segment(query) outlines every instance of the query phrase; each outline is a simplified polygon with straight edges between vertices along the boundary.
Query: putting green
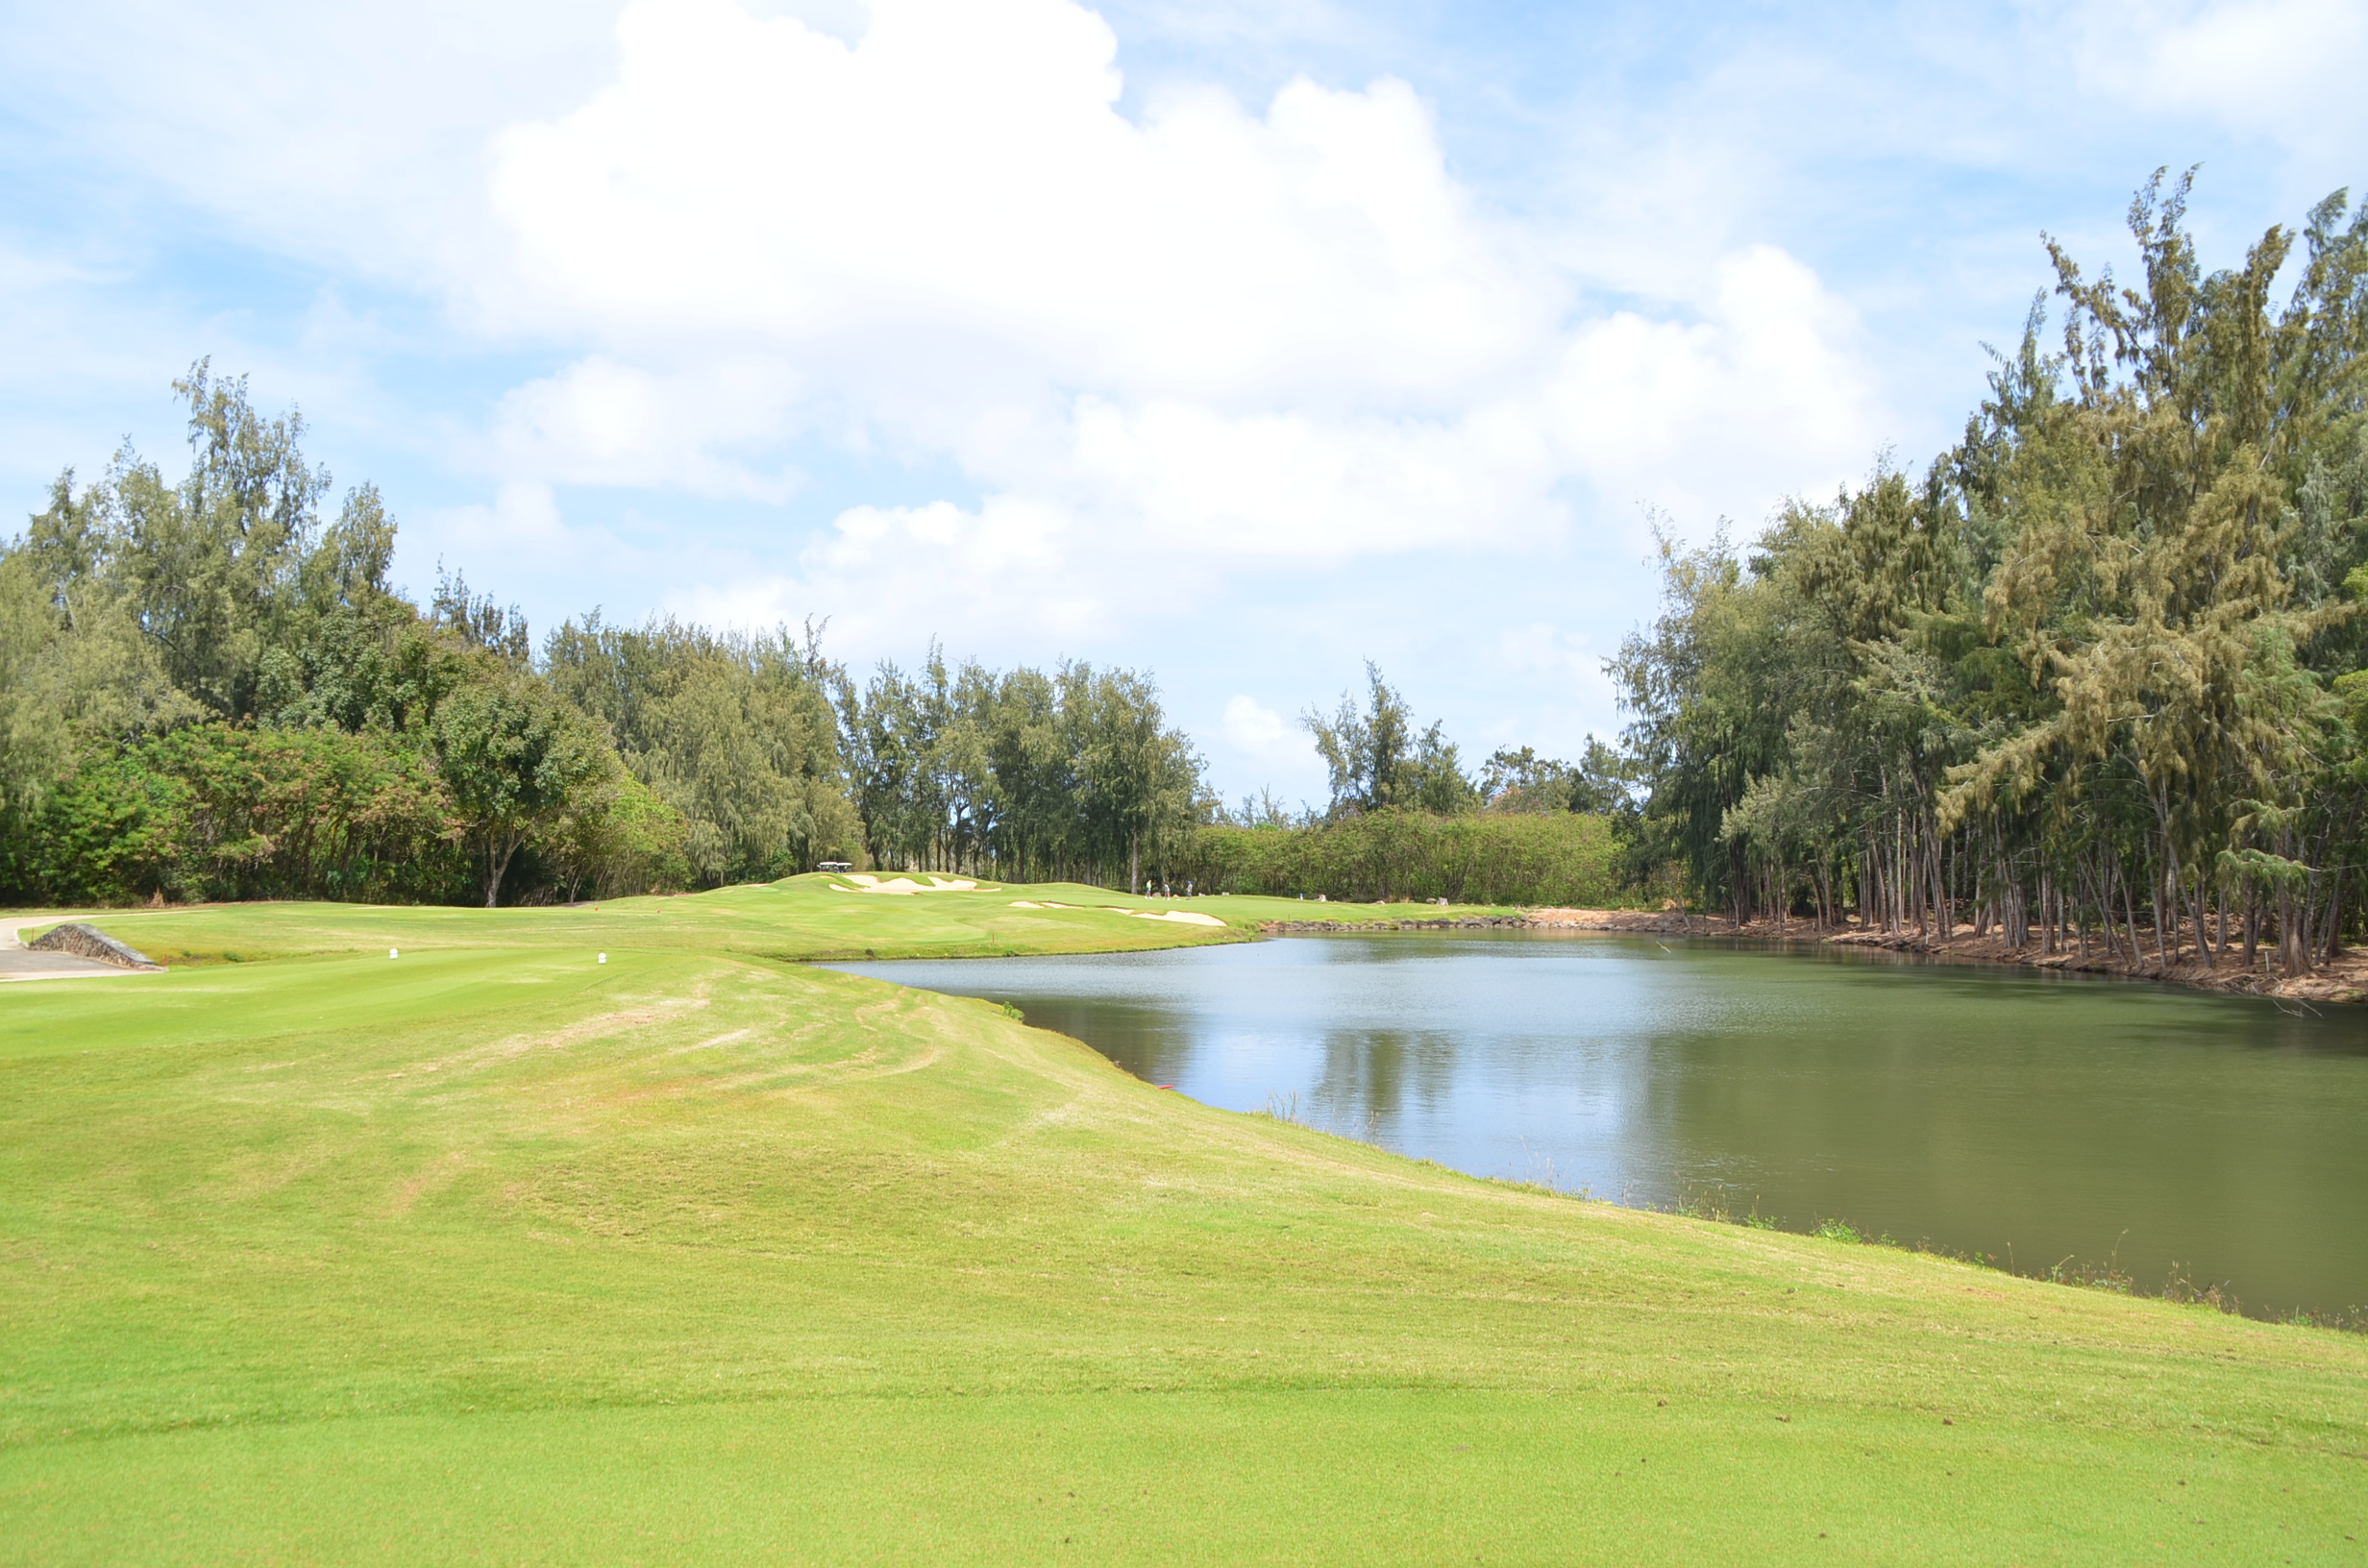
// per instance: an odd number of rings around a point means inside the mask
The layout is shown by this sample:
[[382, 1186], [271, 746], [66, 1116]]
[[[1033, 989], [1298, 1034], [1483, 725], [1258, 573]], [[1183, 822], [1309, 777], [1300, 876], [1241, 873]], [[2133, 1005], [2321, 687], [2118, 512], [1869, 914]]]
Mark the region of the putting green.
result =
[[[1284, 1124], [1214, 1111], [1133, 1081], [1080, 1045], [975, 1004], [779, 961], [780, 953], [1042, 950], [1227, 940], [1233, 933], [1085, 912], [1012, 910], [1014, 897], [1168, 906], [1075, 889], [892, 897], [825, 894], [808, 884], [569, 911], [382, 911], [286, 905], [135, 915], [99, 923], [160, 955], [241, 955], [102, 986], [22, 983], [0, 997], [0, 1562], [1367, 1561], [2363, 1562], [2368, 1525], [2368, 1341], [2007, 1277], [1913, 1255], [1657, 1215], [1473, 1180]], [[1254, 920], [1251, 899], [1195, 905]]]

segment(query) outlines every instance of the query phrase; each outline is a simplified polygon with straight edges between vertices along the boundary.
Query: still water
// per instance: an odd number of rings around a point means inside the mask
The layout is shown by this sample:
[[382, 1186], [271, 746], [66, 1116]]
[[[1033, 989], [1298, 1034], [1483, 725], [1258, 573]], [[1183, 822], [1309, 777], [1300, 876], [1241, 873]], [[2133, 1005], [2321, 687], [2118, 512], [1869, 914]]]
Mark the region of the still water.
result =
[[1843, 954], [1590, 934], [1321, 936], [1156, 953], [836, 966], [912, 986], [1017, 1004], [1032, 1024], [1078, 1037], [1144, 1079], [1231, 1110], [1294, 1109], [1302, 1120], [1460, 1168], [1656, 1206], [1703, 1201], [1804, 1230], [1826, 1218], [2042, 1272], [2058, 1261], [2112, 1262], [2149, 1292], [2172, 1274], [2232, 1289], [2250, 1312], [2343, 1311], [2368, 1305], [2368, 1008], [2301, 1010], [2136, 984]]

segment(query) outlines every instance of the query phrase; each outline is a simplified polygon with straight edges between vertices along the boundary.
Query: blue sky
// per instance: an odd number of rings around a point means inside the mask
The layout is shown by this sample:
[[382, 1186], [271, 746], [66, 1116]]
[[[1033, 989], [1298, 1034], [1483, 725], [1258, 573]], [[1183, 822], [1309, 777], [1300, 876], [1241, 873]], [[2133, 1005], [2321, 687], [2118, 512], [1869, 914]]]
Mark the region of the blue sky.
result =
[[1292, 721], [1375, 661], [1475, 759], [1501, 743], [1569, 752], [1619, 722], [1598, 663], [1651, 606], [1650, 519], [1697, 539], [1726, 517], [1747, 534], [1789, 495], [1827, 496], [1889, 450], [1915, 465], [1953, 437], [2044, 273], [2041, 230], [2098, 265], [2127, 257], [2120, 213], [2151, 169], [2202, 163], [2193, 218], [2213, 265], [2368, 168], [2364, 8], [2336, 0], [2039, 6], [1064, 3], [1060, 0], [657, 0], [352, 8], [91, 3], [0, 10], [0, 510], [21, 518], [62, 466], [95, 473], [124, 438], [174, 468], [183, 449], [167, 383], [200, 355], [305, 416], [338, 482], [376, 481], [404, 527], [397, 575], [416, 590], [446, 561], [547, 626], [597, 603], [614, 620], [666, 612], [746, 625], [830, 617], [829, 648], [854, 664], [920, 658], [930, 637], [997, 664], [1072, 656], [1151, 669], [1225, 792], [1320, 796], [1321, 774]]

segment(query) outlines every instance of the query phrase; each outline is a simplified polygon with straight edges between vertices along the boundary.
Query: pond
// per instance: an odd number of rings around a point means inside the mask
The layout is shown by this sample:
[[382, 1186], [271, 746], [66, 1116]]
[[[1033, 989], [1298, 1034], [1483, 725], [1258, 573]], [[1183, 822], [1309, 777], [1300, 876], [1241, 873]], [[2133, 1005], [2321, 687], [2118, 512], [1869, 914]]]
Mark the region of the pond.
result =
[[1138, 1076], [1228, 1110], [1270, 1111], [1476, 1174], [1529, 1180], [1640, 1205], [1714, 1207], [1805, 1231], [1827, 1219], [2040, 1274], [2059, 1262], [2112, 1264], [2150, 1293], [2173, 1276], [2231, 1290], [2251, 1313], [2347, 1313], [2368, 1303], [2368, 1008], [2306, 1009], [2124, 982], [1901, 960], [1891, 955], [1599, 935], [1410, 934], [1308, 937], [1158, 953], [837, 965], [902, 984], [1017, 1004], [1030, 1023], [1080, 1038]]

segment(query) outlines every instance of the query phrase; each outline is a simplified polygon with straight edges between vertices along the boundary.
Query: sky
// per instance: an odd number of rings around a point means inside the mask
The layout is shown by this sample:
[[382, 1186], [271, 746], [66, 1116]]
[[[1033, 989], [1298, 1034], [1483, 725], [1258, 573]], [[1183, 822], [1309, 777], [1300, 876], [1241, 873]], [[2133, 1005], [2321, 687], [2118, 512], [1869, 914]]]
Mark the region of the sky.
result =
[[39, 506], [62, 469], [96, 476], [125, 442], [177, 473], [186, 448], [170, 383], [203, 356], [270, 410], [297, 406], [338, 488], [375, 482], [402, 527], [395, 576], [416, 597], [449, 567], [545, 628], [597, 607], [613, 623], [661, 614], [751, 628], [826, 621], [825, 649], [858, 671], [944, 649], [999, 666], [1074, 658], [1150, 671], [1223, 795], [1321, 800], [1325, 780], [1297, 718], [1362, 683], [1369, 659], [1475, 762], [1501, 745], [1568, 756], [1622, 722], [1601, 661], [1655, 608], [1654, 536], [1750, 538], [1791, 497], [1825, 502], [1890, 457], [1917, 469], [1954, 439], [2048, 274], [2042, 233], [2091, 268], [2130, 261], [2122, 214], [2153, 169], [2200, 166], [2190, 213], [2208, 266], [2233, 264], [2265, 229], [2368, 177], [2368, 8], [2350, 0], [1847, 5], [1231, 0], [416, 0], [403, 7], [87, 0], [0, 6], [0, 535]]

